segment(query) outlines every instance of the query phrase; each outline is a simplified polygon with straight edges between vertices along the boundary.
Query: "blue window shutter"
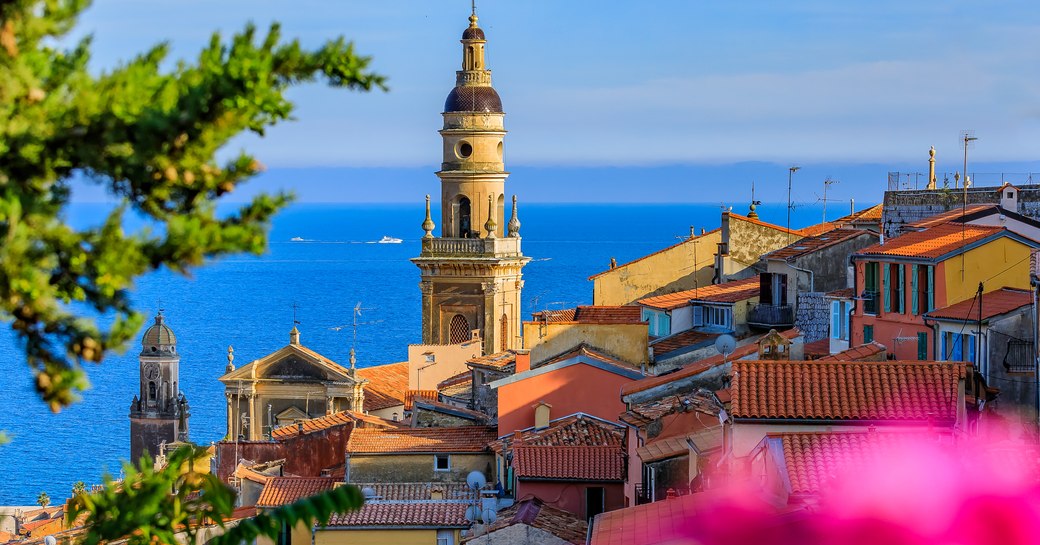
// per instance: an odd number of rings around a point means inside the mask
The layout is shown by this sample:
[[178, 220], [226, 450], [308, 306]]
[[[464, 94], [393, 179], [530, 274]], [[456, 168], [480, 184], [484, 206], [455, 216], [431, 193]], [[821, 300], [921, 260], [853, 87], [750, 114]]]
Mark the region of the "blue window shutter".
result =
[[831, 333], [830, 337], [835, 339], [840, 338], [840, 301], [834, 301], [831, 305]]
[[957, 334], [953, 336], [953, 345], [951, 354], [950, 359], [952, 361], [963, 361], [962, 340], [962, 335]]
[[940, 348], [941, 354], [937, 355], [937, 361], [947, 361], [948, 357], [949, 350], [947, 341], [948, 339], [948, 333], [940, 333]]
[[935, 308], [934, 293], [934, 266], [929, 265], [927, 268], [927, 294], [928, 298], [926, 312]]
[[968, 341], [968, 352], [964, 360], [972, 362], [976, 362], [976, 355], [975, 342], [976, 340], [974, 335], [967, 335]]
[[918, 288], [917, 267], [915, 263], [911, 267], [911, 280], [912, 302], [912, 314], [916, 315], [919, 314]]
[[885, 284], [881, 288], [885, 293], [885, 312], [892, 312], [892, 283], [891, 272], [892, 268], [886, 262], [883, 266], [885, 267]]
[[898, 268], [899, 279], [898, 280], [898, 291], [899, 295], [898, 308], [898, 312], [901, 314], [905, 313], [905, 264], [900, 264]]

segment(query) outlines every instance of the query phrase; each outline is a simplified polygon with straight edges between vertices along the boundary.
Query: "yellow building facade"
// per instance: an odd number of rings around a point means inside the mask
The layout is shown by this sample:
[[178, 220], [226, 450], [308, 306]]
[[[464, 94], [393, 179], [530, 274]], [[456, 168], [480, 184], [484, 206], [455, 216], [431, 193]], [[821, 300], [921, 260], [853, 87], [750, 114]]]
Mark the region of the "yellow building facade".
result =
[[504, 114], [500, 97], [491, 84], [491, 71], [486, 68], [485, 53], [486, 39], [474, 13], [462, 37], [463, 63], [456, 76], [456, 84], [447, 97], [443, 114], [441, 171], [436, 172], [441, 181], [440, 236], [435, 236], [429, 196], [420, 257], [411, 259], [421, 271], [423, 344], [438, 345], [466, 342], [476, 330], [482, 339], [484, 354], [520, 347], [521, 329], [520, 298], [523, 285], [521, 270], [529, 259], [522, 254], [515, 195], [511, 200], [511, 218], [506, 222], [505, 180], [509, 176], [504, 167]]

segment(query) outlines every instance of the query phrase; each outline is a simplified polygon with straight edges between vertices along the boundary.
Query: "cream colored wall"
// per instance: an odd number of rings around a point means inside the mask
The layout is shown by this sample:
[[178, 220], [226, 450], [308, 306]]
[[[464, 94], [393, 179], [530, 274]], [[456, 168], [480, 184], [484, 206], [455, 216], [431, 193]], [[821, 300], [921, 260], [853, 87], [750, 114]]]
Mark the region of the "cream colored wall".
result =
[[[291, 541], [292, 545], [308, 545], [311, 541], [311, 527], [309, 524], [301, 522], [292, 529], [291, 536]], [[274, 538], [270, 538], [263, 536], [257, 536], [255, 545], [275, 545], [276, 541]]]
[[394, 420], [393, 417], [395, 413], [400, 421], [403, 417], [404, 413], [404, 404], [395, 406], [368, 412], [370, 413], [368, 414], [389, 420]]
[[728, 229], [729, 233], [728, 246], [729, 253], [723, 260], [722, 282], [730, 280], [746, 278], [752, 275], [753, 271], [747, 269], [757, 263], [762, 255], [777, 249], [785, 247], [804, 237], [797, 234], [789, 234], [785, 231], [772, 227], [754, 222], [737, 215], [728, 214]]
[[631, 263], [617, 267], [593, 278], [593, 301], [595, 305], [625, 305], [647, 296], [680, 291], [710, 284], [713, 274], [714, 256], [721, 238], [721, 232], [716, 230], [675, 245]]
[[[466, 342], [458, 345], [429, 345], [417, 344], [408, 346], [409, 390], [423, 389], [430, 390], [434, 389], [438, 383], [452, 376], [468, 370], [465, 362], [481, 355], [481, 342]], [[433, 352], [434, 362], [428, 362], [425, 354]]]
[[[403, 530], [382, 529], [360, 530], [355, 529], [349, 530], [338, 530], [333, 528], [319, 529], [315, 533], [314, 545], [436, 545], [437, 530], [433, 529]], [[458, 532], [456, 531], [455, 542], [458, 543]]]
[[648, 328], [646, 324], [585, 324], [569, 322], [547, 324], [541, 321], [524, 322], [524, 348], [531, 350], [531, 362], [537, 363], [573, 349], [583, 342], [605, 353], [632, 364], [648, 363]]
[[[980, 281], [984, 283], [984, 291], [988, 292], [1003, 287], [1029, 289], [1030, 262], [1029, 257], [1031, 249], [1024, 244], [1006, 237], [997, 239], [967, 252], [962, 256], [955, 256], [943, 262], [945, 273], [946, 302], [936, 301], [936, 306], [941, 307], [974, 298]], [[963, 261], [964, 275], [960, 274]]]

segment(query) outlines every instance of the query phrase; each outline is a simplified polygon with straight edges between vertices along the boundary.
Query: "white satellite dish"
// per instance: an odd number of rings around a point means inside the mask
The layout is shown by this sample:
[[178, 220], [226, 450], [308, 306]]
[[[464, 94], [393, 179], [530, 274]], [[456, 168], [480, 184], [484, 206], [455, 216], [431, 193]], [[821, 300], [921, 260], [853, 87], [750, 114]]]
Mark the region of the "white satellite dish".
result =
[[497, 512], [491, 508], [486, 508], [482, 514], [483, 522], [487, 524], [493, 524], [497, 519]]
[[376, 491], [371, 487], [365, 487], [360, 491], [365, 499], [371, 499], [376, 496]]
[[715, 340], [715, 347], [719, 353], [725, 357], [734, 352], [736, 345], [736, 340], [732, 335], [726, 334], [722, 334]]
[[470, 488], [474, 490], [478, 490], [482, 488], [486, 485], [486, 479], [480, 471], [476, 471], [476, 470], [469, 473], [466, 480], [467, 484]]
[[44, 537], [44, 544], [47, 545], [56, 545], [56, 539], [53, 535], [49, 535]]
[[475, 522], [479, 520], [480, 514], [480, 510], [478, 506], [472, 505], [466, 508], [465, 516], [466, 520], [470, 522]]

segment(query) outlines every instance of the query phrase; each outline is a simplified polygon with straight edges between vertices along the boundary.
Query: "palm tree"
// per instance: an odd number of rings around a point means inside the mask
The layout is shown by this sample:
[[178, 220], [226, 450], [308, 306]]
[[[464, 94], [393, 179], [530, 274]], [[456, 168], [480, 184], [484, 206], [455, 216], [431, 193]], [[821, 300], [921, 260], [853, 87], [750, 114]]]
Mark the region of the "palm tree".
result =
[[77, 481], [72, 488], [72, 495], [75, 496], [86, 493], [86, 487], [84, 481]]
[[36, 501], [42, 508], [46, 508], [50, 504], [50, 500], [49, 495], [45, 492], [41, 492], [38, 496]]

